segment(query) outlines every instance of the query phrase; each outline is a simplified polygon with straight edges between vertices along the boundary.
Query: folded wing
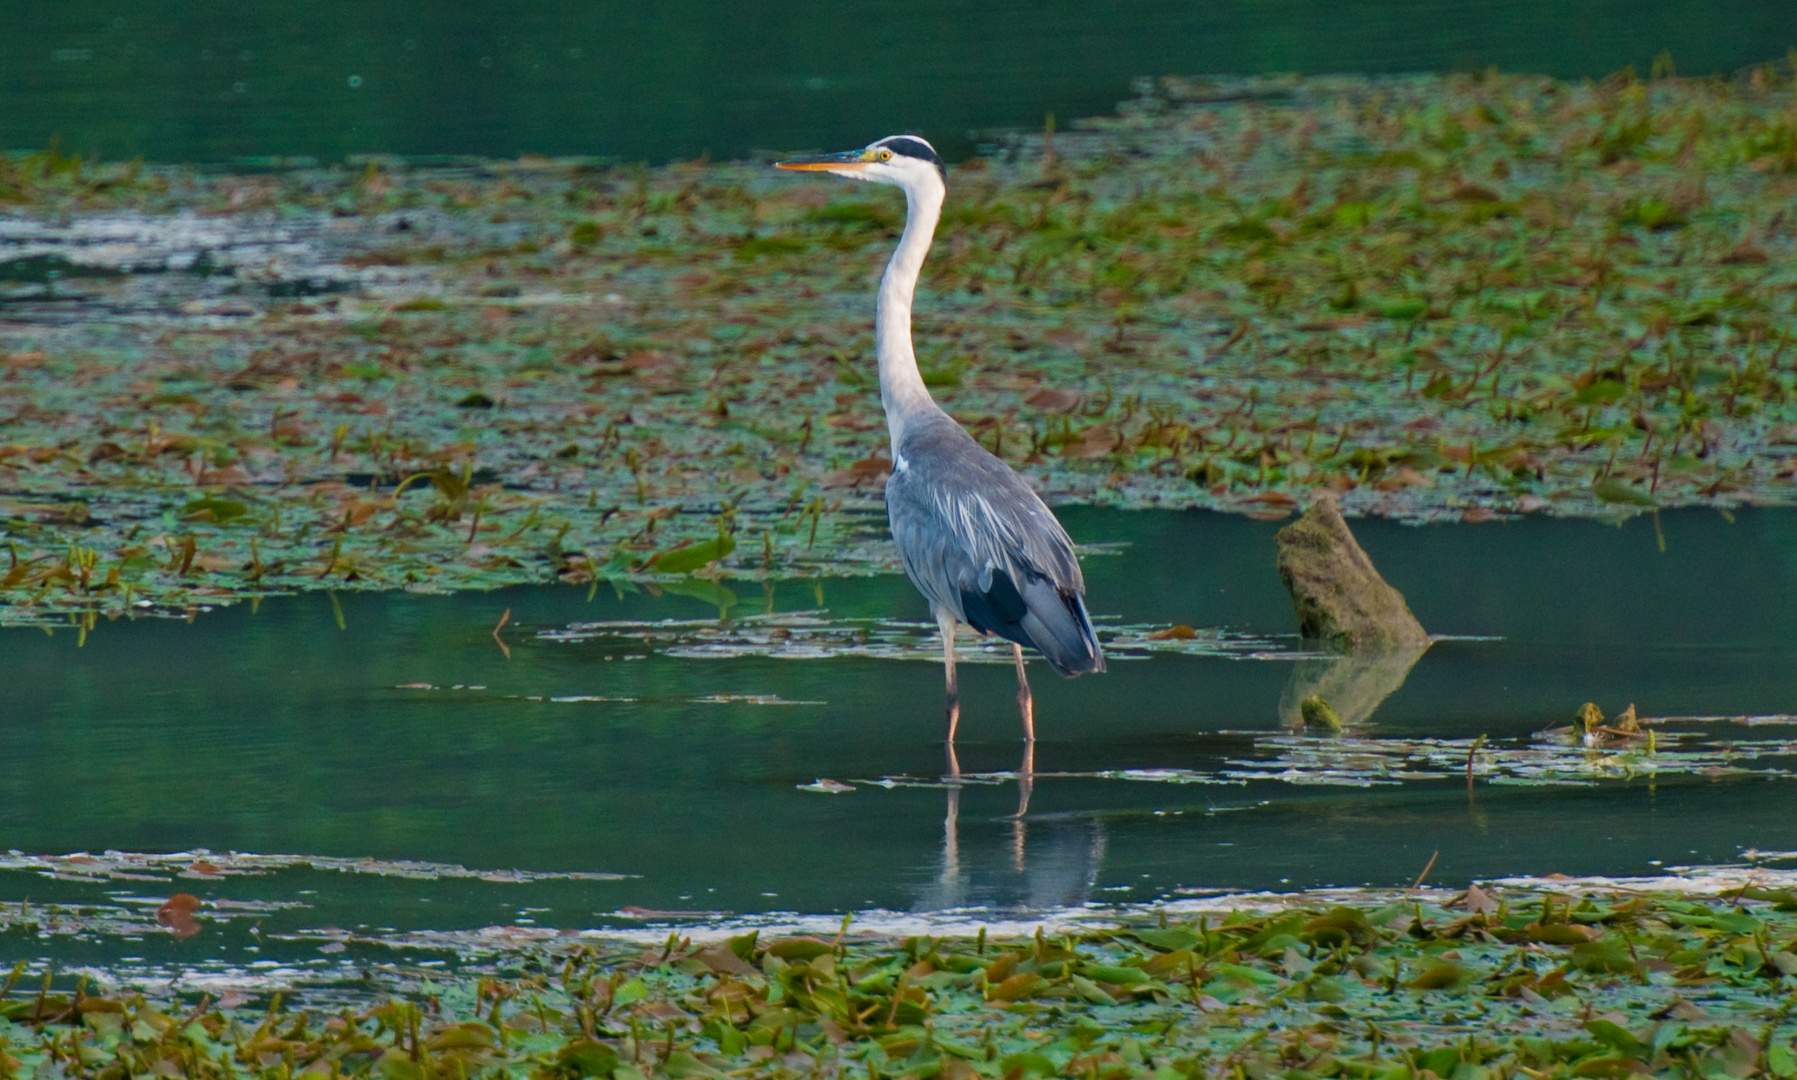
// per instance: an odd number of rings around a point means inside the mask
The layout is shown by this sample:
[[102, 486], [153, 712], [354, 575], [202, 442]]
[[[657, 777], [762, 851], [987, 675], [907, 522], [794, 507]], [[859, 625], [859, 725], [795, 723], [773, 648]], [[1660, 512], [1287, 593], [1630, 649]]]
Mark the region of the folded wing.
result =
[[886, 491], [893, 537], [910, 578], [936, 610], [945, 610], [972, 628], [1036, 648], [1059, 674], [1070, 675], [1104, 670], [1104, 659], [1083, 601], [1083, 579], [1070, 539], [1048, 508], [1022, 478], [946, 418], [908, 433]]

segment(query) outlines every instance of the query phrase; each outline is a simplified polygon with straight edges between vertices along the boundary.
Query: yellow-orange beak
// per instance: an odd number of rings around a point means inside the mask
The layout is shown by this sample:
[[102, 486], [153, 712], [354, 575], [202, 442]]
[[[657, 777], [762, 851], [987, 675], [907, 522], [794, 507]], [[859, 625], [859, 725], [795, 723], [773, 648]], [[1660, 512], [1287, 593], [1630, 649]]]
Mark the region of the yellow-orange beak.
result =
[[845, 171], [863, 168], [871, 158], [866, 150], [853, 150], [839, 153], [804, 157], [776, 163], [777, 168], [799, 171]]

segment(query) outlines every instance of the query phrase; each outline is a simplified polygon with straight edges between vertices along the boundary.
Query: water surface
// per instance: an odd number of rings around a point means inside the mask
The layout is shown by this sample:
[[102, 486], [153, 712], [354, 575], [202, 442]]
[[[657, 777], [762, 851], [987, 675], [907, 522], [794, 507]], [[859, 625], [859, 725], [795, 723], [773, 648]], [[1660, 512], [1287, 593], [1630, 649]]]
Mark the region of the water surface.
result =
[[305, 155], [331, 162], [351, 154], [597, 155], [627, 159], [737, 158], [757, 149], [857, 145], [892, 130], [923, 130], [956, 157], [973, 150], [972, 129], [1039, 125], [1050, 110], [1065, 118], [1108, 114], [1136, 76], [1166, 74], [1521, 70], [1572, 78], [1598, 77], [1632, 64], [1645, 74], [1657, 54], [1668, 49], [1684, 73], [1722, 73], [1778, 57], [1797, 42], [1797, 9], [1779, 0], [1747, 0], [1732, 4], [1590, 0], [1558, 5], [1502, 0], [1349, 3], [1139, 0], [1129, 3], [795, 2], [735, 5], [553, 0], [522, 6], [467, 1], [429, 6], [320, 0], [302, 9], [205, 1], [15, 5], [0, 41], [0, 149], [40, 148], [59, 135], [65, 149], [125, 159], [198, 162]]
[[[459, 930], [501, 923], [572, 928], [637, 925], [672, 910], [712, 919], [764, 912], [975, 908], [1026, 913], [1094, 902], [1147, 902], [1200, 890], [1408, 884], [1437, 850], [1434, 880], [1453, 882], [1513, 873], [1629, 874], [1797, 848], [1797, 799], [1784, 719], [1667, 722], [1651, 756], [1638, 747], [1589, 753], [1533, 733], [1564, 723], [1588, 699], [1613, 714], [1632, 701], [1643, 716], [1778, 717], [1797, 710], [1797, 513], [1688, 511], [1616, 524], [1544, 519], [1466, 526], [1355, 525], [1367, 548], [1431, 630], [1445, 635], [1345, 741], [1286, 732], [1280, 702], [1331, 661], [1304, 660], [1272, 561], [1273, 523], [1209, 514], [1070, 511], [1074, 537], [1099, 548], [1085, 559], [1093, 607], [1114, 639], [1108, 675], [1063, 682], [1036, 665], [1039, 734], [1026, 814], [1018, 819], [1022, 752], [1005, 654], [966, 666], [960, 786], [943, 784], [939, 669], [921, 602], [901, 578], [740, 583], [727, 620], [701, 599], [546, 586], [447, 596], [313, 594], [201, 613], [194, 619], [103, 623], [89, 635], [6, 630], [0, 656], [7, 722], [0, 726], [0, 847], [25, 853], [237, 851], [625, 877], [497, 883], [470, 876], [418, 880], [330, 867], [137, 883], [112, 877], [59, 879], [34, 863], [0, 875], [0, 901], [161, 897], [177, 885], [209, 899], [301, 902], [269, 925]], [[1151, 651], [1143, 631], [1182, 622], [1201, 632], [1182, 652]], [[1461, 775], [1469, 739], [1487, 736], [1475, 783]], [[806, 640], [836, 643], [817, 658], [790, 658]], [[492, 631], [509, 608], [505, 655]]]

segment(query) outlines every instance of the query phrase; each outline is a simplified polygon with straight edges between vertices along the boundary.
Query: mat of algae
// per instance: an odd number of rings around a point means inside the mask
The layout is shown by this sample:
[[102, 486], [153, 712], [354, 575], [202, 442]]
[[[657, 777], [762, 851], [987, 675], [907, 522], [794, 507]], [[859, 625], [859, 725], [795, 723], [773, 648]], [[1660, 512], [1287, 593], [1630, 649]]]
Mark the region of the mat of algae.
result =
[[[1792, 978], [1797, 971], [1797, 895], [1748, 876], [1723, 893], [1671, 893], [1537, 884], [1389, 895], [1262, 897], [1129, 920], [1010, 933], [895, 938], [849, 932], [776, 936], [755, 931], [707, 940], [670, 934], [664, 943], [520, 937], [453, 971], [384, 963], [372, 943], [357, 942], [360, 977], [333, 991], [222, 990], [218, 999], [158, 982], [137, 989], [100, 975], [15, 968], [0, 999], [0, 1074], [8, 1076], [163, 1076], [598, 1077], [1086, 1077], [1108, 1080], [1225, 1077], [1533, 1078], [1547, 1076], [1793, 1076]], [[183, 933], [194, 908], [177, 896], [164, 905], [163, 932]]]
[[[177, 613], [258, 593], [309, 588], [463, 588], [548, 580], [657, 584], [727, 602], [729, 578], [895, 570], [877, 510], [887, 459], [871, 354], [871, 289], [903, 218], [894, 192], [781, 175], [759, 163], [626, 167], [539, 158], [412, 167], [398, 161], [241, 174], [85, 163], [50, 150], [0, 161], [0, 622], [91, 621], [96, 614]], [[1624, 515], [1666, 505], [1785, 503], [1796, 497], [1797, 95], [1788, 63], [1721, 80], [1622, 76], [1583, 85], [1522, 76], [1147, 81], [1117, 115], [1036, 136], [993, 136], [985, 157], [957, 165], [915, 324], [926, 380], [953, 414], [1057, 503], [1219, 508], [1277, 516], [1325, 485], [1353, 512], [1425, 521], [1529, 513]]]

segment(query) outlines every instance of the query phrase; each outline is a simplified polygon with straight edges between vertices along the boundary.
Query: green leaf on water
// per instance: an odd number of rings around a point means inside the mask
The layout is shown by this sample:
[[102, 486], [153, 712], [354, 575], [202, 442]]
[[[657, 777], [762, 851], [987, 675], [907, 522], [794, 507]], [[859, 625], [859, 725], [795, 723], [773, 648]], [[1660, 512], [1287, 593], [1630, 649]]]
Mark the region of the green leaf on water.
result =
[[759, 930], [752, 930], [746, 933], [729, 937], [725, 942], [726, 946], [736, 955], [745, 962], [752, 962], [757, 948], [759, 934]]
[[1583, 1026], [1594, 1038], [1608, 1046], [1632, 1058], [1646, 1060], [1651, 1054], [1651, 1049], [1626, 1029], [1611, 1021], [1602, 1019], [1595, 1019], [1586, 1022]]
[[1240, 987], [1258, 987], [1275, 985], [1283, 980], [1273, 973], [1242, 965], [1225, 963], [1215, 965], [1212, 969], [1218, 983]]
[[1074, 975], [1071, 981], [1076, 992], [1084, 1000], [1093, 1004], [1110, 1005], [1116, 1005], [1115, 999], [1090, 979], [1080, 975]]
[[1585, 405], [1616, 402], [1626, 396], [1627, 388], [1623, 383], [1613, 379], [1599, 379], [1577, 392], [1574, 399], [1578, 404]]
[[1761, 920], [1744, 912], [1725, 911], [1714, 914], [1711, 918], [1711, 926], [1737, 934], [1754, 934], [1764, 929], [1765, 925]]
[[1057, 1076], [1059, 1071], [1051, 1059], [1039, 1052], [1027, 1051], [1009, 1055], [1001, 1059], [1000, 1064], [1004, 1076], [1009, 1077], [1035, 1076], [1049, 1078]]
[[412, 1060], [409, 1054], [397, 1047], [389, 1047], [384, 1050], [376, 1063], [376, 1067], [384, 1080], [424, 1080], [424, 1073], [420, 1065]]
[[1083, 974], [1093, 980], [1124, 987], [1130, 987], [1152, 982], [1151, 978], [1141, 968], [1110, 965], [1087, 964], [1082, 967]]
[[1163, 952], [1195, 949], [1201, 940], [1194, 931], [1178, 927], [1141, 929], [1133, 931], [1131, 936]]
[[598, 243], [603, 236], [603, 231], [598, 223], [591, 221], [583, 221], [575, 224], [571, 227], [568, 234], [569, 242], [577, 248], [589, 248]]
[[736, 542], [733, 535], [725, 534], [710, 540], [700, 541], [656, 554], [650, 561], [649, 569], [659, 573], [688, 574], [725, 557], [735, 550]]
[[189, 502], [183, 507], [182, 514], [187, 517], [197, 517], [223, 524], [245, 515], [249, 511], [244, 504], [236, 501], [213, 498], [201, 498]]
[[768, 944], [767, 953], [786, 960], [807, 960], [834, 952], [834, 947], [818, 938], [809, 936], [780, 938]]
[[1613, 477], [1604, 477], [1593, 482], [1590, 487], [1591, 493], [1602, 501], [1650, 507], [1655, 507], [1659, 504], [1646, 490]]
[[614, 1009], [620, 1007], [649, 996], [649, 989], [641, 978], [634, 978], [623, 982], [614, 992], [612, 1000]]
[[1406, 983], [1409, 988], [1423, 990], [1437, 990], [1453, 988], [1459, 986], [1470, 978], [1470, 974], [1464, 966], [1452, 961], [1439, 961], [1426, 968]]

